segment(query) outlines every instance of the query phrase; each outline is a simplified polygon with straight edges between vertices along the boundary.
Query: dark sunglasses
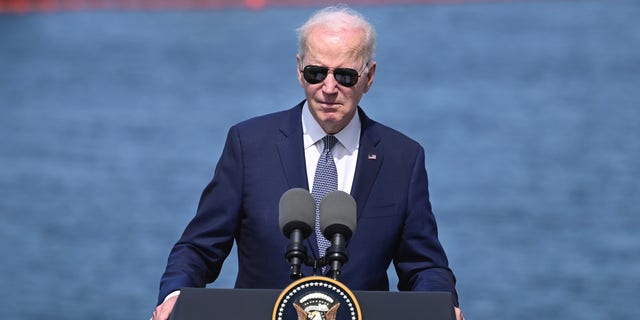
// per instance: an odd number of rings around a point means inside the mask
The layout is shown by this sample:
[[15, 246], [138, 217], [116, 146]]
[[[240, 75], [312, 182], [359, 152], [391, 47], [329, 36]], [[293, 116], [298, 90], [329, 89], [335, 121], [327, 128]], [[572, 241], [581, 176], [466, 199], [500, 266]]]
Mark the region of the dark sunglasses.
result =
[[[361, 75], [357, 70], [350, 68], [335, 68], [332, 72], [335, 79], [340, 85], [347, 87], [351, 87], [357, 84], [358, 80]], [[319, 66], [313, 65], [307, 65], [302, 69], [303, 76], [306, 81], [311, 84], [317, 84], [325, 80], [329, 72], [330, 68], [326, 67]], [[363, 70], [365, 69], [368, 64], [364, 64]]]

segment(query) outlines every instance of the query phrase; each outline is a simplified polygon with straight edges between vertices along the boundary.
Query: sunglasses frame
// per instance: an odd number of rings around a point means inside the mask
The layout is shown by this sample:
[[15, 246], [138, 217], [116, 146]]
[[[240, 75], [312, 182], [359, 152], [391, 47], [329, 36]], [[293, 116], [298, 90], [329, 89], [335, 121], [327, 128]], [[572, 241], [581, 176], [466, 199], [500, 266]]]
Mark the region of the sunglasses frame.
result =
[[[337, 83], [345, 87], [352, 87], [357, 84], [359, 79], [363, 74], [369, 63], [368, 61], [361, 69], [361, 72], [359, 72], [355, 69], [351, 68], [333, 68], [315, 65], [307, 65], [300, 70], [306, 82], [310, 84], [315, 84], [322, 83], [327, 77], [329, 73], [332, 73]], [[345, 76], [348, 77], [352, 77], [355, 79], [352, 83], [348, 82], [344, 82], [341, 78]], [[315, 69], [315, 76], [311, 75], [307, 77], [311, 69]], [[318, 80], [317, 77], [318, 74], [323, 74], [322, 79]]]

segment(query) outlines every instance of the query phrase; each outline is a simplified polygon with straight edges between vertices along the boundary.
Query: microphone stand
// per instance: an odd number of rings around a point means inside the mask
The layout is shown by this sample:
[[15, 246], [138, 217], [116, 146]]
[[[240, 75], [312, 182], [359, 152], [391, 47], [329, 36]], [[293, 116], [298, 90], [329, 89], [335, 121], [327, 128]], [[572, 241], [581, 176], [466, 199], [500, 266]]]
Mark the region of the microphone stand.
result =
[[306, 251], [306, 248], [303, 243], [304, 238], [302, 233], [298, 230], [294, 230], [290, 236], [290, 243], [287, 247], [287, 252], [286, 250], [285, 256], [287, 260], [290, 264], [290, 279], [295, 280], [302, 278], [303, 274], [301, 270], [301, 263], [307, 263], [308, 259]]
[[334, 234], [332, 237], [331, 246], [327, 250], [325, 256], [319, 259], [314, 259], [310, 257], [305, 261], [305, 265], [309, 266], [313, 268], [313, 275], [318, 275], [323, 267], [329, 266], [329, 270], [325, 276], [329, 277], [335, 280], [340, 276], [342, 267], [348, 260], [347, 242], [345, 237], [341, 234]]
[[347, 250], [347, 243], [346, 238], [341, 234], [337, 233], [332, 236], [331, 246], [327, 249], [326, 254], [324, 258], [327, 262], [330, 267], [328, 274], [329, 277], [335, 280], [338, 280], [338, 278], [341, 273], [342, 266], [346, 263], [348, 259]]

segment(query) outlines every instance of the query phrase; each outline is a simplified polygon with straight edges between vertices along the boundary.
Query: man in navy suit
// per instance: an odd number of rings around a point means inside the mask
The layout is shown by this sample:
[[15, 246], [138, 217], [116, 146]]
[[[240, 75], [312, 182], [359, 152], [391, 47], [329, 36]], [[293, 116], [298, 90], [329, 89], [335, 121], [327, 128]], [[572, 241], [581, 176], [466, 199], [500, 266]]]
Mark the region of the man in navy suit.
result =
[[[290, 188], [312, 189], [317, 162], [323, 149], [323, 137], [330, 134], [338, 140], [332, 151], [338, 178], [338, 189], [350, 193], [357, 202], [357, 228], [349, 243], [349, 259], [342, 269], [340, 280], [352, 290], [389, 290], [387, 270], [392, 262], [399, 277], [398, 290], [449, 291], [453, 293], [457, 319], [463, 318], [458, 306], [454, 275], [449, 268], [445, 253], [438, 239], [436, 222], [430, 204], [424, 150], [419, 144], [399, 132], [369, 119], [359, 105], [361, 98], [372, 86], [377, 65], [373, 59], [375, 47], [375, 32], [370, 24], [358, 13], [344, 6], [325, 8], [312, 16], [299, 30], [299, 52], [297, 56], [297, 76], [307, 98], [293, 108], [241, 122], [229, 130], [225, 146], [212, 180], [203, 192], [197, 212], [170, 253], [166, 270], [162, 277], [158, 305], [152, 319], [168, 319], [181, 287], [203, 287], [217, 278], [223, 263], [236, 241], [239, 269], [235, 286], [239, 288], [264, 288], [283, 289], [291, 283], [288, 263], [283, 256], [288, 243], [279, 226], [279, 199]], [[304, 244], [315, 258], [321, 257], [313, 234]], [[313, 273], [308, 267], [302, 267], [305, 275]]]

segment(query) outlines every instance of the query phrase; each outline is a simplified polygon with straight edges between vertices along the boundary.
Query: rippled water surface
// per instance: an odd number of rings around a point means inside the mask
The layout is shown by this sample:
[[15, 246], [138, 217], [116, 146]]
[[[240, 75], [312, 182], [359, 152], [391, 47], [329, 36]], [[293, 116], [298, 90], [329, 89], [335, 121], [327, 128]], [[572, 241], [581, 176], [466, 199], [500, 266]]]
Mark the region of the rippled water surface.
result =
[[[440, 236], [457, 276], [462, 306], [468, 319], [618, 319], [636, 317], [640, 310], [634, 300], [640, 290], [640, 165], [640, 90], [640, 3], [632, 0], [587, 1], [493, 2], [481, 4], [358, 7], [378, 29], [378, 68], [374, 86], [361, 103], [369, 115], [410, 135], [426, 147], [432, 200], [439, 223]], [[296, 29], [313, 9], [276, 7], [259, 11], [235, 10], [164, 12], [80, 12], [0, 16], [0, 249], [5, 258], [0, 267], [2, 290], [0, 317], [7, 319], [147, 319], [155, 304], [158, 283], [170, 248], [194, 212], [201, 190], [210, 179], [229, 125], [249, 117], [290, 107], [304, 98], [295, 78]], [[235, 260], [229, 260], [216, 287], [233, 286]]]

